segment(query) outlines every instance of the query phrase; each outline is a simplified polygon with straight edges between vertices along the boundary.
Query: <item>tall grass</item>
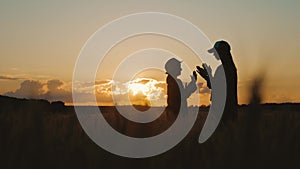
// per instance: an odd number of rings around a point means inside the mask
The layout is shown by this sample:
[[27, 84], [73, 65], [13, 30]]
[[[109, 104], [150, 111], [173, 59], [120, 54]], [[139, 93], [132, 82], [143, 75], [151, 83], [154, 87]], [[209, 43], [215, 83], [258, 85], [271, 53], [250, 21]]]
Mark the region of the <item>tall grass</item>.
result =
[[[73, 168], [87, 169], [92, 168], [143, 168], [147, 169], [158, 168], [200, 168], [204, 169], [235, 168], [247, 168], [251, 169], [262, 168], [300, 168], [300, 110], [298, 104], [266, 105], [260, 105], [258, 100], [261, 98], [258, 88], [254, 87], [252, 101], [250, 105], [239, 106], [238, 111], [238, 119], [233, 122], [219, 125], [216, 131], [208, 141], [202, 144], [197, 142], [203, 124], [207, 115], [208, 108], [201, 108], [196, 122], [188, 136], [179, 144], [169, 151], [154, 157], [142, 159], [131, 159], [117, 156], [110, 153], [97, 146], [85, 133], [81, 127], [72, 108], [64, 108], [68, 111], [54, 113], [30, 106], [16, 107], [13, 112], [11, 109], [0, 110], [0, 168]], [[115, 127], [124, 133], [129, 132], [144, 133], [143, 128], [136, 128], [117, 116], [114, 108], [106, 107], [106, 116], [115, 122]], [[159, 122], [163, 125], [168, 122], [162, 120]]]

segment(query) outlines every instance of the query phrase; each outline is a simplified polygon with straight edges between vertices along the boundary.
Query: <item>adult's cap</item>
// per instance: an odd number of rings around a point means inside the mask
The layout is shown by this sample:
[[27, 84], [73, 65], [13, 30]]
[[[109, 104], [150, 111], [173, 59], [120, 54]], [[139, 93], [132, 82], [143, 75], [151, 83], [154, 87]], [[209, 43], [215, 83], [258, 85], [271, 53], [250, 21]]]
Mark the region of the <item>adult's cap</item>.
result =
[[166, 62], [165, 67], [166, 72], [172, 72], [172, 70], [176, 69], [178, 65], [180, 65], [182, 61], [180, 61], [175, 58], [172, 58], [170, 59]]
[[230, 44], [229, 46], [228, 42], [221, 40], [222, 41], [217, 41], [214, 45], [214, 47], [208, 50], [209, 53], [213, 53], [219, 50], [221, 50], [230, 51], [231, 49]]

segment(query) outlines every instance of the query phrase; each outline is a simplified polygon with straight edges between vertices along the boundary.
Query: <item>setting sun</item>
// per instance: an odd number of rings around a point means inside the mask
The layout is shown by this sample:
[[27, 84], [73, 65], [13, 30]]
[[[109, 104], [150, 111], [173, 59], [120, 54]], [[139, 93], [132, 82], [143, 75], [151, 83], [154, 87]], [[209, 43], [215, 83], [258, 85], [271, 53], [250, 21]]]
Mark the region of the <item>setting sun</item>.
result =
[[141, 94], [145, 96], [149, 100], [158, 100], [159, 98], [163, 93], [163, 88], [159, 87], [156, 85], [160, 83], [157, 80], [148, 78], [138, 78], [129, 82], [128, 83], [127, 90], [128, 88], [128, 93], [130, 93], [134, 96], [137, 96], [137, 94]]

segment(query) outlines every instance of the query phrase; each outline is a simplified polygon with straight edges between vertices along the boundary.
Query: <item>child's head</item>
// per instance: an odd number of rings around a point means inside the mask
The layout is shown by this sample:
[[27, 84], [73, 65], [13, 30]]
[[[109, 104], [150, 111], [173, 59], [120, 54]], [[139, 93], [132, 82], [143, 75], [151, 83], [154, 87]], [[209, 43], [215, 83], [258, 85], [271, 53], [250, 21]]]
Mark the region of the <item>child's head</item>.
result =
[[175, 78], [176, 77], [180, 75], [181, 75], [181, 69], [182, 71], [181, 65], [181, 61], [178, 60], [174, 58], [172, 58], [168, 60], [165, 65], [165, 69], [167, 74], [169, 74]]

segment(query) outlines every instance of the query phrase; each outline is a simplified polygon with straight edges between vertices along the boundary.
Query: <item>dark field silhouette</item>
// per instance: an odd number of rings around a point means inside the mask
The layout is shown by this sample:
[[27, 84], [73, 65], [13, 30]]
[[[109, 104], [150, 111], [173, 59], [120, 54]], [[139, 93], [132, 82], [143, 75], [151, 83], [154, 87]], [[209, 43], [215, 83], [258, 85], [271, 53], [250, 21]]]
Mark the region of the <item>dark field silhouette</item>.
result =
[[[294, 104], [290, 103], [282, 104], [265, 104], [261, 105], [254, 102], [249, 105], [243, 105], [238, 107], [238, 117], [236, 121], [228, 124], [221, 123], [216, 131], [208, 141], [202, 144], [198, 143], [199, 134], [208, 112], [208, 107], [200, 107], [198, 118], [193, 128], [188, 135], [182, 142], [172, 149], [158, 156], [142, 159], [133, 159], [120, 157], [112, 154], [97, 146], [85, 133], [82, 129], [78, 121], [75, 113], [73, 107], [64, 106], [62, 102], [49, 103], [47, 100], [32, 100], [11, 98], [4, 96], [0, 96], [0, 156], [1, 168], [89, 168], [204, 168], [202, 169], [218, 168], [300, 168], [300, 104]], [[113, 127], [125, 134], [143, 137], [143, 133], [154, 132], [155, 127], [156, 129], [168, 124], [162, 119], [152, 129], [134, 126], [118, 116], [118, 113], [114, 107], [101, 107], [103, 114]]]

